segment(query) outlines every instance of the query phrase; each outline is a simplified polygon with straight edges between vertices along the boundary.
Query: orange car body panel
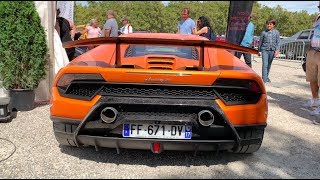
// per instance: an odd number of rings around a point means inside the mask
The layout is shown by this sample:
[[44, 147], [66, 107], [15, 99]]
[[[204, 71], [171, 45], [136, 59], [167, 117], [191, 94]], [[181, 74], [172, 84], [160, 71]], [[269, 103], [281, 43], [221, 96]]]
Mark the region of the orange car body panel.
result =
[[[115, 64], [116, 54], [115, 56], [116, 44], [105, 44], [99, 46], [80, 56], [73, 60], [70, 64], [59, 71], [53, 84], [51, 98], [51, 106], [50, 111], [52, 116], [64, 117], [82, 121], [96, 102], [100, 99], [100, 95], [95, 96], [91, 101], [78, 100], [62, 97], [58, 91], [56, 85], [61, 76], [66, 73], [99, 73], [107, 82], [128, 83], [153, 83], [152, 79], [162, 80], [163, 78], [167, 84], [174, 84], [195, 85], [210, 86], [219, 78], [246, 79], [255, 80], [259, 85], [262, 91], [262, 96], [258, 103], [254, 104], [240, 105], [235, 105], [227, 106], [220, 99], [215, 100], [222, 109], [232, 124], [235, 125], [265, 124], [267, 120], [267, 100], [266, 91], [263, 83], [260, 77], [250, 68], [243, 62], [231, 54], [227, 50], [209, 47], [204, 48], [204, 68], [211, 69], [202, 71], [184, 70], [184, 67], [188, 66], [190, 67], [199, 65], [199, 61], [182, 58], [174, 56], [150, 55], [135, 57], [124, 57], [125, 51], [129, 44], [120, 44], [121, 60], [121, 65], [133, 65], [138, 68], [124, 68], [104, 67], [105, 63], [111, 66]], [[134, 33], [121, 36], [133, 37], [145, 37], [159, 38], [197, 40], [204, 40], [205, 38], [193, 35], [184, 35], [157, 33]], [[146, 63], [150, 60], [150, 56], [152, 61], [157, 61], [166, 62], [174, 60], [174, 63], [167, 65], [172, 70], [150, 69], [150, 64]], [[145, 82], [148, 78], [152, 82]]]

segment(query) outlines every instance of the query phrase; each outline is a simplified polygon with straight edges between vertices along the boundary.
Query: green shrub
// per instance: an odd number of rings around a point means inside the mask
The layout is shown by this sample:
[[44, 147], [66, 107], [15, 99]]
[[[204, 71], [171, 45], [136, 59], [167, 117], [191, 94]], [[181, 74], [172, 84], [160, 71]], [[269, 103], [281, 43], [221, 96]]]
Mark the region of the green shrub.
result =
[[33, 1], [0, 1], [0, 71], [1, 79], [3, 82], [3, 86], [7, 89], [35, 89], [41, 80], [45, 77], [46, 73], [47, 57], [48, 48], [46, 42], [46, 35], [44, 29], [41, 24], [40, 18], [37, 12]]

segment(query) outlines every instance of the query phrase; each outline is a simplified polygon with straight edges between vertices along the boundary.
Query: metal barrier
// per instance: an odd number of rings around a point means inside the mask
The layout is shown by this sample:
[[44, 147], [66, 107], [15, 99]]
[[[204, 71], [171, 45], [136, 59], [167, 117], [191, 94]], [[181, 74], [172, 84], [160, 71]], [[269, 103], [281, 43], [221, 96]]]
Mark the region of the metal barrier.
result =
[[[301, 40], [297, 40], [295, 41], [287, 42], [280, 45], [280, 51], [278, 55], [273, 59], [277, 60], [294, 61], [296, 61], [302, 63], [304, 58], [306, 57], [306, 53], [308, 49], [306, 46], [306, 42]], [[254, 41], [254, 48], [257, 49], [258, 49], [258, 43], [255, 43]], [[258, 57], [253, 55], [252, 58], [253, 61], [255, 56], [256, 57]]]

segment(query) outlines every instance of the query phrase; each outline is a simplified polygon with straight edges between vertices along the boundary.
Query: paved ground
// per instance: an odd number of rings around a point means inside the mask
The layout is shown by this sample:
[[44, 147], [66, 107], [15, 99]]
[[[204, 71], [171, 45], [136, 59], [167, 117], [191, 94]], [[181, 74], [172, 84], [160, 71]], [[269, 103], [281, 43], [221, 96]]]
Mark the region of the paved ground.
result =
[[[301, 108], [301, 104], [310, 96], [308, 85], [305, 81], [305, 75], [299, 63], [280, 61], [274, 61], [271, 71], [271, 83], [266, 85], [269, 99], [269, 113], [268, 124], [261, 149], [253, 155], [239, 155], [228, 153], [221, 153], [216, 156], [212, 153], [201, 153], [195, 158], [190, 153], [165, 152], [156, 156], [149, 151], [123, 150], [118, 156], [115, 149], [103, 149], [97, 153], [94, 148], [82, 148], [60, 147], [53, 136], [52, 124], [49, 118], [49, 105], [39, 107], [29, 112], [19, 112], [17, 118], [6, 124], [0, 124], [0, 138], [5, 138], [10, 140], [16, 145], [16, 151], [10, 158], [0, 163], [0, 178], [320, 178], [320, 126], [312, 123], [313, 117], [309, 115], [307, 109]], [[0, 161], [8, 156], [14, 150], [12, 144], [0, 139]], [[253, 63], [253, 69], [261, 75], [261, 59]]]

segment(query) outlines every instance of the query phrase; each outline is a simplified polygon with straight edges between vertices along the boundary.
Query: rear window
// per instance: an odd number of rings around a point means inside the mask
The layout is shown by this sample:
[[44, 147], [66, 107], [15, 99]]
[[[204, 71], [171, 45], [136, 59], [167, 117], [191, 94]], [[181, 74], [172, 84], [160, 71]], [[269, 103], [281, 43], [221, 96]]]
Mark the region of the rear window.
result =
[[199, 60], [199, 55], [198, 51], [195, 47], [191, 46], [189, 47], [169, 46], [149, 45], [129, 45], [125, 53], [125, 57], [132, 57], [150, 55], [172, 55], [183, 58], [194, 60]]

